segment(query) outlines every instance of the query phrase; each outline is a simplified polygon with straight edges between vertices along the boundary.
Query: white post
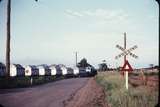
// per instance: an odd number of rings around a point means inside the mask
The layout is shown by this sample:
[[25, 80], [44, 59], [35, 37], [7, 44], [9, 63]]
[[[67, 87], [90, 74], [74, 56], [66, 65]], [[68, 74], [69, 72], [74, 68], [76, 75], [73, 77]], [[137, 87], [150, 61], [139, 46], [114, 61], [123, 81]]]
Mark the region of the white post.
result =
[[126, 78], [126, 88], [128, 91], [128, 71], [125, 72]]
[[30, 80], [31, 84], [32, 86], [33, 80], [31, 76], [31, 78], [31, 82]]

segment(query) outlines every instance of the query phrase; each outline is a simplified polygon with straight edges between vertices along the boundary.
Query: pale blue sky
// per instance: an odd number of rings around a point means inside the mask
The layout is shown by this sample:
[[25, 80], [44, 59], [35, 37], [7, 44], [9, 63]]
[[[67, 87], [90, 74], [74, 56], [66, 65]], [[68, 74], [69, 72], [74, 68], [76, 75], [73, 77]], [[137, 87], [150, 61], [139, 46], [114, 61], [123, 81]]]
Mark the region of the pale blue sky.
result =
[[[138, 67], [146, 67], [152, 63], [156, 65], [158, 64], [158, 20], [158, 4], [153, 0], [39, 0], [39, 2], [35, 2], [34, 0], [12, 0], [12, 7], [11, 30], [11, 63], [18, 63], [26, 65], [29, 64], [40, 64], [44, 63], [49, 64], [57, 64], [61, 63], [72, 67], [75, 63], [75, 51], [79, 52], [78, 53], [78, 60], [84, 57], [88, 59], [88, 62], [96, 66], [98, 64], [104, 59], [113, 67], [118, 66], [122, 66], [123, 58], [116, 60], [115, 61], [114, 57], [122, 52], [116, 48], [116, 44], [123, 46], [123, 32], [127, 32], [127, 47], [129, 48], [137, 44], [139, 48], [132, 52], [139, 56], [139, 59], [135, 59], [129, 56], [128, 55], [128, 59], [133, 68]], [[5, 61], [5, 51], [6, 29], [6, 0], [3, 0], [0, 4], [0, 61], [3, 62]]]

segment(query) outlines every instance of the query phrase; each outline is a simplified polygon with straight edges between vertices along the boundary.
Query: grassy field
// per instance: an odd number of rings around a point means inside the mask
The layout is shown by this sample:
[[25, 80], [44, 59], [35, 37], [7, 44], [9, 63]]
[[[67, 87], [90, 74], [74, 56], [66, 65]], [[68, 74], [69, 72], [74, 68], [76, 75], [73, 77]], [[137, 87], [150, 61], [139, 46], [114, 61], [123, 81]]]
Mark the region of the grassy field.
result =
[[116, 73], [110, 72], [111, 73], [104, 72], [100, 72], [102, 73], [98, 73], [98, 76], [97, 74], [96, 79], [97, 83], [104, 87], [105, 92], [106, 96], [106, 101], [108, 105], [109, 103], [109, 107], [155, 107], [155, 106], [158, 102], [158, 86], [154, 88], [153, 87], [151, 88], [147, 86], [141, 85], [137, 87], [133, 87], [133, 86], [129, 84], [129, 88], [128, 92], [125, 88], [125, 80], [119, 73], [115, 72]]

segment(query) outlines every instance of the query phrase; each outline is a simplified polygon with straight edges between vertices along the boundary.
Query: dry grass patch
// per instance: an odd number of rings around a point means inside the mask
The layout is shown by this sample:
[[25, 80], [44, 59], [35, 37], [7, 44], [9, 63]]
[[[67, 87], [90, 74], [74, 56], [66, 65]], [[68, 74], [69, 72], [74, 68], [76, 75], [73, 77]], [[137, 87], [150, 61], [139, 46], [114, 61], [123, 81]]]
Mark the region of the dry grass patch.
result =
[[117, 72], [113, 73], [110, 73], [104, 72], [102, 73], [98, 73], [98, 75], [96, 77], [97, 83], [104, 87], [106, 95], [106, 101], [109, 105], [111, 107], [155, 107], [155, 106], [158, 102], [158, 90], [151, 90], [149, 87], [145, 86], [142, 85], [137, 87], [132, 87], [134, 86], [129, 85], [129, 89], [128, 92], [125, 88], [125, 81], [123, 77], [118, 73]]

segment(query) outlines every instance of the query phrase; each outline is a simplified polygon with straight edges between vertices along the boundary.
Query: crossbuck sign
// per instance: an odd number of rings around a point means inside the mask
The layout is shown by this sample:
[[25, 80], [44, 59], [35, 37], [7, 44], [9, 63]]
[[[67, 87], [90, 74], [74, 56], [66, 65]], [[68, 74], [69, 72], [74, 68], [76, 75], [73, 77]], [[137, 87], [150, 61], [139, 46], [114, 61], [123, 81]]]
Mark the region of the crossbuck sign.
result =
[[117, 48], [123, 51], [123, 52], [116, 56], [115, 59], [117, 59], [123, 56], [129, 55], [128, 54], [134, 58], [136, 58], [137, 60], [138, 56], [130, 52], [136, 49], [137, 48], [139, 47], [136, 45], [131, 48], [127, 50], [120, 46], [121, 45], [116, 45]]
[[136, 59], [139, 57], [131, 52], [139, 47], [136, 45], [128, 49], [126, 49], [126, 33], [124, 33], [124, 49], [122, 46], [118, 45], [116, 45], [116, 49], [117, 47], [119, 49], [123, 52], [121, 53], [114, 58], [117, 59], [124, 56], [124, 64], [121, 70], [122, 74], [125, 72], [126, 80], [126, 85], [125, 83], [126, 86], [127, 91], [128, 89], [128, 73], [134, 70], [132, 68], [131, 66], [126, 58], [127, 55], [129, 55]]

